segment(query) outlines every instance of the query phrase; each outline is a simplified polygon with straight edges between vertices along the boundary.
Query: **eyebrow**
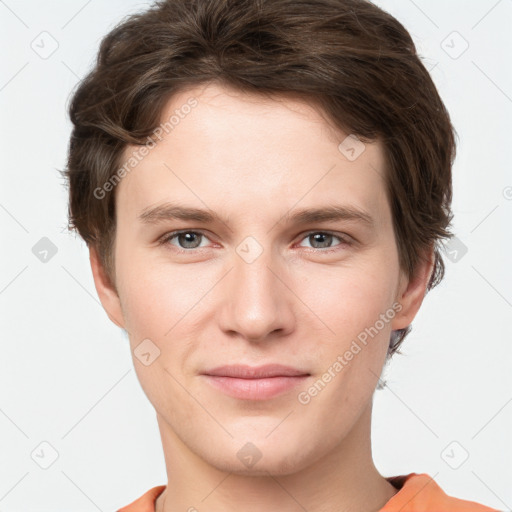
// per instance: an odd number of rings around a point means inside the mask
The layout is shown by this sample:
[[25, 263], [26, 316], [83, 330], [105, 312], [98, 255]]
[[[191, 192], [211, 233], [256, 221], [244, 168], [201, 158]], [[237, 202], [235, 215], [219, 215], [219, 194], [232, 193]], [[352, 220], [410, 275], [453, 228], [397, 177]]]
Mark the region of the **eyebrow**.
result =
[[[359, 222], [373, 228], [375, 224], [374, 219], [366, 212], [358, 208], [351, 206], [332, 205], [327, 207], [302, 209], [289, 212], [282, 217], [286, 223], [293, 224], [308, 224], [318, 222], [322, 222], [343, 220]], [[171, 203], [165, 203], [154, 207], [144, 209], [138, 216], [139, 221], [145, 224], [156, 224], [167, 221], [172, 220], [194, 221], [207, 224], [218, 222], [226, 223], [214, 211], [190, 207], [179, 206]]]

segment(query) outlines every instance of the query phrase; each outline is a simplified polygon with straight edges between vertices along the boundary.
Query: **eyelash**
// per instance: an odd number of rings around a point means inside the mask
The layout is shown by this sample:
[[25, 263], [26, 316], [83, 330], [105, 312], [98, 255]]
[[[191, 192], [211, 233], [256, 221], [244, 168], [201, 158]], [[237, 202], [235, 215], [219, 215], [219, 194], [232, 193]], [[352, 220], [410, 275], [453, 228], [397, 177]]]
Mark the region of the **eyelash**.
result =
[[[320, 234], [331, 235], [339, 240], [341, 243], [331, 248], [311, 248], [306, 247], [304, 248], [325, 253], [329, 253], [337, 251], [340, 246], [350, 246], [352, 243], [348, 236], [344, 237], [331, 231], [315, 231], [311, 231], [304, 234], [300, 241], [302, 242], [305, 239], [315, 234]], [[189, 233], [198, 234], [208, 239], [207, 235], [201, 231], [191, 230], [179, 230], [164, 235], [158, 242], [159, 245], [167, 245], [173, 239], [181, 234]], [[174, 251], [180, 254], [191, 253], [201, 248], [182, 249], [182, 248], [176, 246], [172, 246]]]

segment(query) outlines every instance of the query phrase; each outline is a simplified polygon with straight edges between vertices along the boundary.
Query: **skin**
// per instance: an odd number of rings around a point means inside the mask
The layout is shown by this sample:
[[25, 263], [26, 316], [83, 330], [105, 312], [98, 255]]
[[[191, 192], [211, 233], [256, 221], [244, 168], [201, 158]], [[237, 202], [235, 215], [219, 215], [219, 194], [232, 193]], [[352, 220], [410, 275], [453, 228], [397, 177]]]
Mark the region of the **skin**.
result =
[[[333, 127], [317, 110], [295, 97], [271, 98], [241, 92], [213, 83], [188, 89], [172, 97], [161, 117], [167, 119], [193, 96], [199, 102], [116, 187], [115, 289], [109, 282], [93, 246], [89, 253], [96, 289], [110, 319], [128, 332], [132, 351], [146, 338], [159, 348], [161, 354], [147, 367], [134, 355], [134, 366], [144, 392], [156, 410], [169, 482], [156, 504], [156, 511], [199, 510], [214, 512], [278, 510], [288, 512], [377, 511], [398, 491], [377, 472], [372, 459], [370, 432], [373, 393], [384, 365], [391, 331], [409, 326], [420, 308], [434, 261], [430, 252], [411, 280], [401, 271], [384, 182], [384, 154], [380, 141], [365, 145], [365, 151], [352, 162], [337, 148], [348, 134]], [[302, 386], [266, 401], [239, 400], [214, 389], [199, 373], [222, 364], [246, 363], [252, 366], [275, 362], [297, 367], [311, 374]], [[307, 405], [297, 401], [298, 393], [311, 387], [366, 328], [372, 325], [397, 302], [402, 308]], [[368, 213], [374, 221], [373, 228], [357, 221], [340, 220], [297, 225], [286, 223], [286, 215], [302, 209], [336, 204], [355, 207]], [[165, 201], [213, 211], [224, 221], [212, 223], [169, 219], [150, 226], [138, 220], [138, 214]], [[257, 240], [263, 252], [250, 264], [237, 253], [237, 248], [248, 235]], [[236, 454], [248, 441], [257, 447], [262, 458], [250, 468], [242, 464]], [[159, 246], [164, 235], [183, 229], [195, 232], [187, 239], [176, 237]], [[313, 235], [327, 231], [334, 233], [332, 238]]]

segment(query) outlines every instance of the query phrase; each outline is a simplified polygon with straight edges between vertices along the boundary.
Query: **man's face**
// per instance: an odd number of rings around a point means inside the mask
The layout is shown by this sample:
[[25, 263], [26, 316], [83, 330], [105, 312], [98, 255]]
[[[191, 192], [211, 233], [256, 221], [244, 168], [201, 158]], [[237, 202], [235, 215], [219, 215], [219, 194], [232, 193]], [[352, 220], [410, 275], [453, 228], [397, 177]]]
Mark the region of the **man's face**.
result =
[[[385, 194], [383, 149], [379, 143], [361, 145], [347, 138], [341, 149], [337, 146], [350, 134], [332, 131], [322, 115], [298, 100], [273, 101], [213, 85], [194, 88], [173, 97], [161, 118], [166, 122], [177, 109], [181, 114], [172, 129], [117, 186], [116, 280], [124, 326], [130, 334], [131, 349], [140, 356], [141, 347], [150, 354], [133, 360], [143, 389], [156, 410], [160, 427], [168, 439], [184, 445], [199, 457], [222, 470], [257, 474], [296, 471], [339, 447], [368, 408], [384, 362], [391, 331], [409, 324], [398, 313], [402, 283], [390, 208]], [[299, 370], [305, 377], [245, 381], [214, 379], [203, 374], [220, 365], [260, 366], [277, 363]], [[173, 218], [149, 213], [153, 208], [165, 205], [205, 210], [220, 220]], [[368, 222], [358, 218], [293, 217], [300, 211], [336, 208], [366, 213]], [[198, 101], [196, 107], [182, 108], [192, 96]], [[246, 456], [262, 457], [251, 468]], [[124, 153], [127, 158], [137, 146]], [[184, 232], [171, 238], [171, 232]]]

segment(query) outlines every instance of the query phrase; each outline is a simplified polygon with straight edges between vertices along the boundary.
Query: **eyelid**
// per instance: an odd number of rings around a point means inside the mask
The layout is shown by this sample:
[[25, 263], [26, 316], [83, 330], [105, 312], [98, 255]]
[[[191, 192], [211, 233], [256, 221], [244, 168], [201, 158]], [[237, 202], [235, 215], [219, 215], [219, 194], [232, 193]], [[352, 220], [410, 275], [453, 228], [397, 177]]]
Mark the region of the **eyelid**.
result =
[[[183, 230], [178, 230], [166, 233], [158, 239], [158, 244], [161, 245], [167, 244], [171, 240], [177, 236], [184, 233], [192, 233], [199, 234], [210, 240], [210, 237], [206, 235], [205, 231], [198, 229], [181, 229]], [[193, 249], [182, 249], [176, 246], [177, 250], [182, 250], [190, 253]]]
[[[300, 241], [305, 239], [314, 234], [318, 234], [318, 233], [330, 235], [335, 237], [339, 239], [341, 243], [338, 245], [347, 245], [352, 244], [356, 242], [354, 238], [347, 234], [328, 230], [317, 229], [315, 230], [311, 230], [300, 235], [301, 236]], [[326, 252], [330, 250], [334, 250], [336, 246], [328, 248], [322, 249], [317, 249], [315, 250]], [[315, 249], [314, 247], [310, 249]]]

